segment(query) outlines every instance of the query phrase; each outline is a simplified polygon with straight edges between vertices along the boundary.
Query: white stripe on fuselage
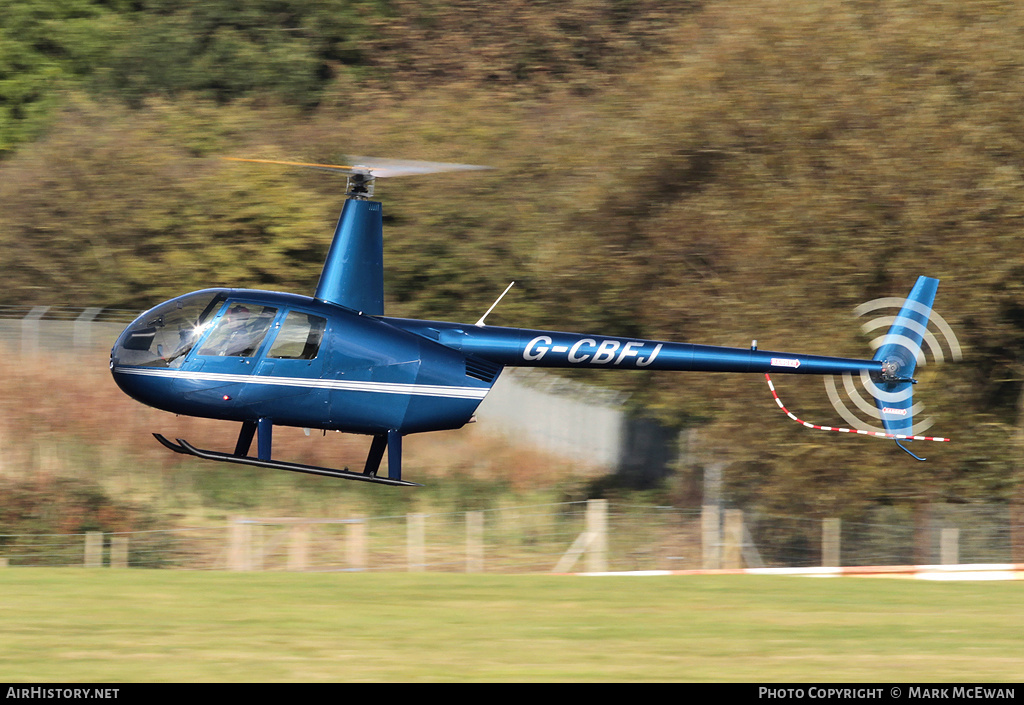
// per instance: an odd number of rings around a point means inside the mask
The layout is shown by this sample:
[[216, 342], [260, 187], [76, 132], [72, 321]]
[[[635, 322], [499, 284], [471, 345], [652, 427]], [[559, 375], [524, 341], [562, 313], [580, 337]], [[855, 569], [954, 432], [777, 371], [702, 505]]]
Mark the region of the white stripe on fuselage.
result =
[[489, 390], [485, 388], [361, 381], [349, 381], [326, 379], [281, 377], [244, 374], [210, 373], [151, 368], [123, 367], [118, 366], [113, 371], [118, 374], [158, 377], [210, 382], [255, 384], [316, 389], [326, 389], [334, 391], [353, 391], [375, 393], [470, 399], [483, 399]]

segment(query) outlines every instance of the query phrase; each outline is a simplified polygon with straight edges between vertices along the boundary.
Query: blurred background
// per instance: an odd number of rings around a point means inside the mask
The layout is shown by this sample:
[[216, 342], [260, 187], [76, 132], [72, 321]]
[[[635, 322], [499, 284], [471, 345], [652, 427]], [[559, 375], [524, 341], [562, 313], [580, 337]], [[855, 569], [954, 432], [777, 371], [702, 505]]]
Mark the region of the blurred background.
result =
[[[1021, 469], [1024, 347], [1024, 6], [1011, 0], [964, 3], [935, 0], [200, 0], [12, 0], [0, 6], [0, 309], [12, 327], [0, 365], [0, 535], [142, 530], [211, 524], [239, 514], [339, 516], [478, 509], [601, 498], [688, 510], [710, 504], [778, 518], [761, 545], [814, 546], [825, 518], [868, 526], [882, 514], [910, 532], [940, 528], [935, 517], [956, 515], [964, 527], [996, 515], [1000, 560], [1024, 561]], [[521, 382], [529, 388], [573, 385], [569, 396], [588, 407], [612, 399], [626, 429], [610, 460], [500, 432], [516, 421], [494, 417], [466, 430], [409, 439], [407, 475], [429, 488], [407, 492], [203, 465], [165, 452], [148, 433], [178, 433], [210, 448], [233, 438], [234, 428], [146, 410], [119, 393], [106, 370], [106, 354], [118, 330], [137, 313], [167, 298], [208, 286], [231, 286], [313, 292], [340, 207], [344, 183], [328, 175], [226, 162], [224, 156], [345, 163], [348, 154], [490, 165], [493, 171], [393, 180], [377, 186], [385, 211], [386, 312], [394, 316], [475, 321], [511, 279], [518, 282], [488, 323], [734, 346], [861, 358], [871, 351], [853, 311], [863, 301], [906, 294], [921, 273], [942, 280], [935, 306], [964, 348], [962, 360], [922, 368], [917, 394], [948, 444], [914, 444], [929, 461], [918, 463], [888, 442], [809, 431], [780, 415], [760, 375], [577, 371], [568, 380]], [[364, 439], [302, 437], [280, 434], [283, 451], [296, 461], [358, 464], [365, 455]], [[818, 378], [775, 380], [786, 406], [811, 423], [842, 425]], [[44, 346], [24, 321], [73, 321], [87, 313], [93, 327]], [[903, 548], [899, 560], [925, 560], [935, 552]], [[543, 412], [522, 401], [524, 417]]]

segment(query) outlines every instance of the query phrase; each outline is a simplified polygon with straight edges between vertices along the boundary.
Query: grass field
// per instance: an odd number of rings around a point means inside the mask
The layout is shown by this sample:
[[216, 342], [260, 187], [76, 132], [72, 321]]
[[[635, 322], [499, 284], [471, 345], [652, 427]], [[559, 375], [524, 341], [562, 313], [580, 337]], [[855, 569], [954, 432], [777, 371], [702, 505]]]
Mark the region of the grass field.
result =
[[764, 576], [641, 577], [481, 576], [445, 574], [313, 574], [9, 568], [0, 573], [0, 682], [524, 681], [1019, 681], [1024, 675], [1024, 614], [1020, 583], [941, 583], [887, 579], [824, 579]]

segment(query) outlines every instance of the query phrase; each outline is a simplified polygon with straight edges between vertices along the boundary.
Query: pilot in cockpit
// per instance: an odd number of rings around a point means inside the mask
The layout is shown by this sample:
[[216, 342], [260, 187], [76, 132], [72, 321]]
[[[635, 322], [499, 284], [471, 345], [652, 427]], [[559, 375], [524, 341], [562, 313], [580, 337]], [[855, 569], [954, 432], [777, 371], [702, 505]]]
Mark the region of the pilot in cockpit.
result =
[[230, 308], [218, 326], [218, 340], [216, 344], [216, 350], [214, 354], [226, 356], [246, 356], [246, 350], [250, 347], [253, 336], [250, 326], [250, 312], [248, 308], [240, 304], [236, 304]]

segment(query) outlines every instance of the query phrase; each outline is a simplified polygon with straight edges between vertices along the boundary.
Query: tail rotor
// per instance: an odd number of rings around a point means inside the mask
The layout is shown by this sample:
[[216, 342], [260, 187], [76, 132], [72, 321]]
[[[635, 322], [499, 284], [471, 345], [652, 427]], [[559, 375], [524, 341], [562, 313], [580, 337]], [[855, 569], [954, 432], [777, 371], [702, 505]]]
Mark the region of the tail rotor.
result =
[[[853, 311], [858, 318], [877, 313], [862, 324], [862, 330], [869, 335], [882, 329], [887, 331], [875, 337], [870, 344], [875, 353], [872, 359], [882, 362], [883, 371], [879, 374], [842, 375], [842, 390], [837, 384], [836, 377], [825, 377], [826, 391], [833, 406], [844, 420], [859, 431], [895, 439], [902, 448], [912, 455], [899, 441], [934, 440], [920, 435], [934, 424], [934, 418], [923, 417], [924, 405], [913, 401], [914, 372], [918, 365], [935, 364], [963, 359], [958, 340], [947, 322], [931, 309], [939, 280], [920, 276], [907, 300], [896, 298], [879, 298], [860, 305]], [[894, 308], [898, 309], [894, 316], [890, 311]]]

